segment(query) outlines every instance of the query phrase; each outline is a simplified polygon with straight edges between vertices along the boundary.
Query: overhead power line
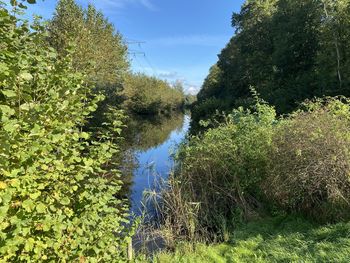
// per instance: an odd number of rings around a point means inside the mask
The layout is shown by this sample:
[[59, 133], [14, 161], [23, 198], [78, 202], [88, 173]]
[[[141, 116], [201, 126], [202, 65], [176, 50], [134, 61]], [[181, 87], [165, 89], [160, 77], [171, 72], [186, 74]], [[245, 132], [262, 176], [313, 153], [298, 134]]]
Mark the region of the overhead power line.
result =
[[[158, 76], [157, 70], [155, 68], [146, 54], [141, 45], [147, 43], [144, 41], [135, 40], [131, 39], [127, 39], [126, 43], [129, 45], [137, 45], [139, 48], [139, 50], [134, 49], [130, 49], [128, 50], [128, 54], [133, 56], [139, 65], [141, 65], [141, 64], [138, 59], [138, 55], [142, 57], [145, 61], [149, 67], [153, 72], [154, 76]], [[147, 71], [146, 68], [141, 66], [145, 71]]]

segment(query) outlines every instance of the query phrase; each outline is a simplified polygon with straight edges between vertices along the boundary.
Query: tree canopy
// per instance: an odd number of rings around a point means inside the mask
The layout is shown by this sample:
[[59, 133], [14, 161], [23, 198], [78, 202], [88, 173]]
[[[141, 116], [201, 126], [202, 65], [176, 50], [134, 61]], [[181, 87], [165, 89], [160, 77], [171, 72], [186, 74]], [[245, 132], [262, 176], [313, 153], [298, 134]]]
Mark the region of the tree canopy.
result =
[[[235, 34], [224, 49], [220, 53], [218, 61], [211, 70], [198, 96], [198, 103], [194, 109], [195, 123], [218, 110], [229, 110], [236, 106], [249, 105], [251, 101], [251, 87], [257, 90], [261, 97], [276, 107], [277, 112], [281, 114], [291, 112], [302, 101], [315, 97], [342, 95], [350, 96], [350, 70], [349, 57], [350, 47], [348, 41], [350, 34], [350, 2], [345, 0], [334, 1], [330, 0], [307, 0], [303, 1], [291, 0], [247, 0], [239, 13], [234, 13], [232, 17], [232, 26], [236, 29]], [[211, 110], [204, 110], [209, 101], [219, 100]]]
[[110, 23], [106, 17], [91, 4], [85, 10], [73, 0], [60, 0], [57, 5], [55, 13], [48, 26], [49, 34], [49, 42], [57, 51], [60, 56], [64, 56], [70, 51], [73, 55], [73, 64], [75, 69], [86, 74], [89, 82], [99, 88], [105, 89], [112, 86], [114, 88], [122, 83], [124, 75], [129, 69], [129, 64], [127, 56], [127, 47], [120, 33], [116, 31], [114, 25]]

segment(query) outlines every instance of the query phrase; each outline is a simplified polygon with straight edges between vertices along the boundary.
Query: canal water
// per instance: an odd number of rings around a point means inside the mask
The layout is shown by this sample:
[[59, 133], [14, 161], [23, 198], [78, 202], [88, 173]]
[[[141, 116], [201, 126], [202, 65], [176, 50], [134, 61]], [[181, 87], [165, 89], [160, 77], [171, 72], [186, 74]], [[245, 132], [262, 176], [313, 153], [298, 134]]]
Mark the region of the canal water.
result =
[[173, 156], [177, 147], [185, 138], [190, 126], [190, 116], [178, 113], [171, 116], [154, 119], [140, 118], [129, 121], [127, 129], [124, 136], [126, 138], [127, 146], [124, 171], [123, 175], [126, 175], [129, 194], [128, 194], [131, 204], [131, 213], [137, 216], [141, 215], [143, 205], [144, 193], [149, 192], [158, 192], [161, 185], [167, 178], [173, 167]]

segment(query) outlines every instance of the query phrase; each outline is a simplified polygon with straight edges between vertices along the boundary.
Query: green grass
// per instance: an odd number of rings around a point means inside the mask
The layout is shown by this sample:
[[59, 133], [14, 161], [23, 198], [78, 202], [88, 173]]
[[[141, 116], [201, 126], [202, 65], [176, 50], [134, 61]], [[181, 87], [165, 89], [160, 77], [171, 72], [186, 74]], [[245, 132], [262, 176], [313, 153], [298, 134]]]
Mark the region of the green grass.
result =
[[350, 223], [342, 223], [331, 225], [316, 225], [297, 217], [279, 217], [266, 219], [254, 222], [238, 227], [231, 236], [231, 240], [227, 243], [209, 246], [202, 244], [198, 244], [194, 246], [187, 244], [180, 245], [174, 253], [162, 253], [156, 256], [154, 261], [160, 263], [182, 262], [185, 263], [197, 263], [213, 262], [217, 263], [232, 262], [350, 262]]

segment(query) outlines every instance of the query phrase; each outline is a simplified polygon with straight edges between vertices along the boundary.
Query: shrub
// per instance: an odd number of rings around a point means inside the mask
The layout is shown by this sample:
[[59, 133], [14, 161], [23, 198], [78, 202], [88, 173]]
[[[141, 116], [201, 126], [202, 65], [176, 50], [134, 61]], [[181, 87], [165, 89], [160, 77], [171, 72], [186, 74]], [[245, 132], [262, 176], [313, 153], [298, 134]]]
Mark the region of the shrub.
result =
[[350, 100], [327, 99], [304, 104], [306, 110], [297, 112], [282, 122], [277, 129], [273, 142], [273, 151], [271, 152], [270, 173], [265, 186], [265, 191], [270, 198], [283, 208], [289, 211], [300, 211], [319, 220], [338, 220], [350, 216]]
[[211, 238], [218, 234], [223, 235], [227, 226], [237, 214], [237, 210], [241, 212], [244, 218], [254, 216], [254, 212], [260, 205], [256, 198], [259, 194], [259, 185], [266, 175], [266, 170], [272, 138], [273, 127], [275, 120], [275, 112], [273, 108], [266, 105], [258, 105], [256, 112], [240, 109], [236, 110], [226, 117], [226, 123], [214, 129], [210, 129], [200, 137], [192, 137], [188, 144], [183, 145], [179, 152], [177, 172], [170, 180], [169, 189], [165, 190], [162, 210], [163, 214], [163, 222], [172, 229], [174, 235], [189, 237], [190, 239], [207, 235]]
[[225, 122], [204, 132], [202, 136], [193, 136], [179, 149], [175, 174], [170, 177], [169, 186], [163, 193], [163, 200], [161, 208], [161, 220], [167, 236], [175, 238], [184, 237], [191, 240], [219, 237], [223, 239], [231, 224], [241, 219], [247, 219], [268, 212], [284, 212], [291, 213], [302, 213], [319, 221], [337, 221], [350, 218], [350, 100], [345, 98], [327, 98], [303, 103], [301, 109], [286, 118], [276, 119], [275, 112], [270, 106], [258, 104], [255, 111], [239, 109], [225, 117]]
[[0, 8], [0, 140], [0, 253], [2, 262], [120, 262], [123, 256], [123, 249], [128, 233], [125, 227], [126, 219], [125, 208], [121, 200], [114, 199], [113, 195], [119, 191], [121, 184], [118, 171], [109, 171], [108, 178], [104, 169], [119, 148], [105, 135], [99, 136], [98, 141], [93, 141], [91, 133], [83, 132], [81, 128], [84, 124], [88, 115], [95, 110], [101, 97], [92, 98], [91, 89], [85, 85], [83, 76], [74, 70], [69, 56], [64, 60], [58, 60], [56, 52], [43, 44], [46, 36], [38, 23], [30, 28], [27, 23], [19, 20], [8, 11]]
[[[205, 128], [209, 128], [210, 127], [203, 127], [201, 124], [202, 121], [209, 119], [213, 119], [217, 120], [219, 118], [221, 122], [222, 120], [222, 116], [217, 116], [220, 111], [223, 107], [223, 106], [227, 104], [227, 103], [216, 98], [210, 98], [203, 101], [198, 101], [193, 104], [191, 111], [191, 134], [197, 134], [201, 131], [205, 130]], [[211, 125], [210, 128], [212, 128], [215, 126]]]

